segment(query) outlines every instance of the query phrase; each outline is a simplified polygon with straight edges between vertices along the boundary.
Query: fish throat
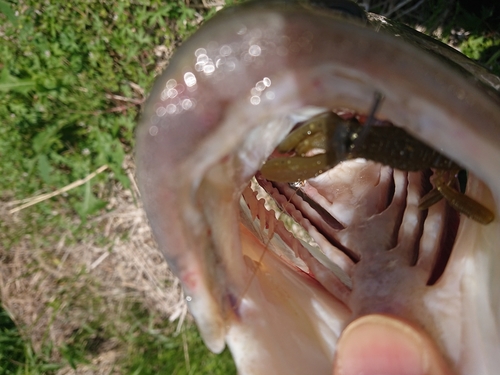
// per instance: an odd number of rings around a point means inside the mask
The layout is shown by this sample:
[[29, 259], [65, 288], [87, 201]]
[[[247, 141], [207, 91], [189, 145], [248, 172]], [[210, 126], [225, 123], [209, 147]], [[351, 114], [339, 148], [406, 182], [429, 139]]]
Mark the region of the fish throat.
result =
[[[455, 243], [461, 215], [444, 200], [424, 210], [419, 209], [419, 202], [433, 190], [432, 177], [434, 173], [430, 168], [420, 171], [403, 171], [368, 160], [359, 158], [342, 162], [316, 177], [293, 183], [270, 181], [259, 172], [243, 192], [242, 211], [251, 217], [255, 229], [261, 231], [266, 251], [270, 251], [277, 255], [286, 265], [306, 274], [321, 284], [333, 296], [350, 308], [355, 316], [371, 313], [388, 313], [398, 315], [411, 315], [419, 303], [415, 296], [421, 294], [425, 287], [434, 285], [444, 272]], [[264, 251], [259, 258], [254, 260], [258, 266], [266, 255]], [[387, 126], [391, 123], [376, 121]]]

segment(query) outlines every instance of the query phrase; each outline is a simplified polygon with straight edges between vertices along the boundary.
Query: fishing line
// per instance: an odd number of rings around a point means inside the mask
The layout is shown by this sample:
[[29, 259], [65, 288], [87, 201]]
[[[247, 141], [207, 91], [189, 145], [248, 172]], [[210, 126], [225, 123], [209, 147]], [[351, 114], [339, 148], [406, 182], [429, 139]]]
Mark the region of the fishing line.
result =
[[[254, 270], [249, 279], [243, 291], [238, 298], [235, 304], [235, 310], [239, 309], [239, 307], [245, 294], [247, 293], [249, 289], [251, 284], [255, 278], [257, 272], [257, 268], [261, 265], [265, 255], [268, 252], [270, 243], [272, 239], [273, 234], [269, 236], [267, 240], [264, 244], [264, 248], [259, 257], [254, 268]], [[291, 204], [291, 201], [295, 196], [297, 194], [298, 188], [294, 190], [292, 195], [287, 199], [286, 204]], [[283, 213], [284, 212], [280, 212], [280, 218]], [[273, 220], [278, 220], [280, 219], [273, 218]], [[286, 211], [283, 208], [282, 211]]]
[[357, 136], [352, 145], [353, 149], [357, 147], [364, 142], [371, 128], [375, 122], [375, 115], [379, 108], [384, 98], [383, 94], [375, 90], [374, 97], [374, 103], [361, 131], [357, 135]]

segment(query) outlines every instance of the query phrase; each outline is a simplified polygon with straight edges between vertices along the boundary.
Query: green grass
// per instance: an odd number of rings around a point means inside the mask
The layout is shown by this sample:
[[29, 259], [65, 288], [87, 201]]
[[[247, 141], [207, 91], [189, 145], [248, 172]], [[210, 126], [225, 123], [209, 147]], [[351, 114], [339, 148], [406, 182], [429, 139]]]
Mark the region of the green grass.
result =
[[82, 187], [70, 192], [68, 200], [76, 212], [83, 218], [101, 209], [106, 203], [95, 196], [93, 185], [111, 178], [127, 186], [129, 182], [123, 172], [122, 165], [125, 154], [133, 152], [133, 132], [141, 103], [153, 80], [158, 58], [154, 52], [154, 46], [165, 45], [171, 49], [196, 29], [200, 15], [182, 1], [104, 2], [73, 1], [69, 4], [65, 2], [43, 2], [28, 0], [18, 4], [20, 14], [15, 24], [4, 19], [1, 28], [5, 34], [0, 45], [0, 115], [3, 123], [0, 129], [0, 152], [4, 177], [0, 182], [0, 190], [4, 196], [24, 197], [40, 190], [50, 191], [83, 177], [104, 164], [108, 164], [113, 173], [100, 176], [92, 181], [86, 189]]
[[222, 375], [235, 374], [236, 371], [230, 355], [227, 349], [220, 355], [210, 354], [203, 344], [197, 330], [194, 326], [189, 326], [176, 335], [166, 334], [169, 330], [162, 330], [162, 326], [168, 328], [169, 324], [164, 324], [159, 326], [138, 324], [138, 328], [134, 332], [130, 333], [127, 339], [129, 343], [129, 358], [125, 366], [125, 373], [136, 374], [169, 374], [186, 375], [191, 374]]
[[92, 370], [97, 370], [90, 362], [90, 358], [98, 354], [103, 346], [112, 339], [115, 346], [127, 355], [119, 360], [121, 373], [128, 374], [170, 374], [185, 375], [189, 374], [224, 375], [237, 373], [228, 350], [219, 355], [211, 354], [203, 344], [195, 326], [191, 324], [185, 325], [179, 334], [174, 334], [175, 324], [153, 317], [141, 308], [132, 304], [129, 311], [120, 317], [122, 322], [131, 322], [125, 333], [103, 317], [83, 324], [68, 337], [66, 343], [57, 349], [62, 357], [59, 361], [50, 360], [53, 349], [49, 343], [42, 348], [41, 352], [35, 353], [28, 342], [21, 337], [16, 327], [4, 309], [0, 311], [0, 375], [27, 374], [51, 374], [65, 366], [69, 365], [74, 368], [78, 365], [86, 365]]
[[[32, 248], [49, 249], [66, 233], [71, 233], [67, 246], [92, 238], [104, 247], [110, 239], [98, 234], [103, 229], [90, 218], [105, 211], [114, 185], [119, 184], [129, 188], [129, 180], [123, 167], [124, 159], [133, 152], [133, 132], [142, 102], [160, 68], [160, 59], [155, 53], [155, 46], [164, 46], [170, 52], [198, 27], [200, 20], [211, 16], [215, 11], [200, 8], [201, 2], [169, 1], [152, 0], [136, 1], [75, 1], [67, 2], [28, 0], [13, 2], [0, 0], [0, 152], [2, 177], [0, 181], [0, 203], [58, 189], [85, 176], [106, 163], [112, 172], [103, 173], [76, 189], [31, 208], [20, 216], [20, 223], [0, 219], [0, 248], [11, 249], [26, 240]], [[108, 345], [126, 355], [116, 361], [120, 372], [126, 374], [235, 374], [235, 368], [228, 352], [216, 357], [204, 347], [194, 325], [188, 325], [177, 335], [173, 324], [149, 313], [134, 301], [127, 301], [113, 311], [113, 320], [109, 315], [110, 301], [98, 293], [100, 287], [91, 280], [84, 268], [80, 273], [59, 279], [55, 299], [46, 306], [56, 315], [69, 316], [75, 311], [84, 311], [62, 345], [53, 344], [48, 334], [43, 337], [41, 348], [35, 351], [30, 341], [21, 334], [25, 327], [16, 327], [5, 310], [0, 309], [0, 374], [50, 374], [65, 366], [90, 365], [90, 360]], [[454, 28], [463, 27], [471, 37], [456, 41], [465, 53], [499, 73], [500, 47], [498, 15], [495, 10], [486, 8], [471, 13], [459, 3], [442, 18], [448, 0], [427, 1], [421, 18], [429, 20], [428, 30], [442, 26], [444, 40], [451, 40]], [[35, 262], [27, 266], [27, 274], [41, 265]], [[11, 254], [5, 249], [1, 262], [8, 262]], [[46, 255], [48, 263], [55, 260]]]

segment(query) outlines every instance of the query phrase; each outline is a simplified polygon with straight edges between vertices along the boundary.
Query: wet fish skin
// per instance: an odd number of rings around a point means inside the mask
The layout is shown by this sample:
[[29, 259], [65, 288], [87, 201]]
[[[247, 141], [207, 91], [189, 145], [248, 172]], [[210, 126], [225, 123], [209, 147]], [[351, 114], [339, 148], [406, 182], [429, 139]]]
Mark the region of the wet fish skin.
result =
[[[471, 179], [468, 193], [490, 207], [498, 207], [500, 196], [500, 177], [498, 165], [500, 158], [500, 111], [496, 98], [462, 72], [454, 72], [434, 58], [397, 39], [358, 24], [345, 22], [321, 13], [305, 11], [300, 5], [281, 6], [248, 4], [219, 15], [202, 27], [194, 37], [183, 45], [153, 89], [137, 132], [137, 166], [142, 198], [156, 239], [172, 269], [179, 277], [190, 300], [189, 305], [206, 343], [214, 351], [219, 353], [228, 342], [241, 374], [330, 372], [337, 338], [352, 317], [350, 309], [327, 294], [323, 287], [304, 275], [284, 266], [272, 254], [258, 262], [266, 242], [257, 240], [265, 237], [253, 229], [251, 220], [240, 214], [239, 197], [244, 185], [294, 124], [287, 114], [308, 105], [330, 108], [347, 107], [360, 111], [369, 108], [374, 90], [382, 91], [386, 99], [379, 116], [390, 119], [466, 167], [489, 186], [493, 198], [480, 182]], [[442, 280], [424, 297], [423, 317], [410, 317], [426, 328], [459, 374], [494, 374], [499, 365], [500, 261], [495, 243], [499, 240], [498, 220], [486, 227], [464, 220], [456, 246]], [[259, 103], [252, 102], [254, 87], [268, 77], [272, 85], [262, 90]], [[411, 277], [403, 273], [403, 281], [411, 285]], [[296, 339], [283, 340], [291, 332]], [[202, 62], [201, 71], [195, 65]]]

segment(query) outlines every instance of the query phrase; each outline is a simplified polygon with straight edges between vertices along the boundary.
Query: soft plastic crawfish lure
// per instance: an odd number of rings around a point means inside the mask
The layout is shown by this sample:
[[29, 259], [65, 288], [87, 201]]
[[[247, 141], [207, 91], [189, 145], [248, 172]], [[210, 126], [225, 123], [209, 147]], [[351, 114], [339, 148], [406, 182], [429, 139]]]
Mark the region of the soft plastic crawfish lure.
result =
[[[331, 111], [320, 114], [305, 122], [298, 128], [289, 134], [277, 147], [277, 152], [294, 155], [269, 159], [262, 167], [261, 172], [264, 178], [273, 181], [290, 183], [308, 179], [325, 172], [343, 161], [358, 158], [363, 158], [405, 171], [419, 171], [433, 168], [435, 176], [433, 180], [435, 188], [422, 198], [419, 205], [419, 209], [427, 209], [444, 197], [454, 209], [480, 223], [487, 224], [494, 220], [494, 213], [476, 201], [453, 188], [455, 177], [462, 168], [453, 161], [415, 138], [402, 129], [391, 125], [372, 126], [368, 124], [373, 117], [378, 101], [364, 126], [355, 119], [346, 120]], [[311, 156], [307, 153], [317, 149], [325, 151]]]

